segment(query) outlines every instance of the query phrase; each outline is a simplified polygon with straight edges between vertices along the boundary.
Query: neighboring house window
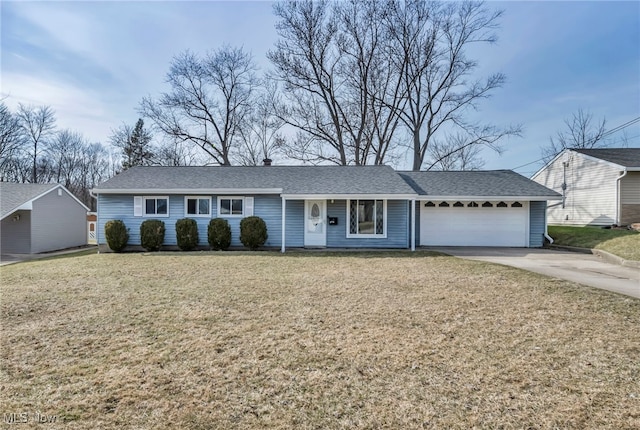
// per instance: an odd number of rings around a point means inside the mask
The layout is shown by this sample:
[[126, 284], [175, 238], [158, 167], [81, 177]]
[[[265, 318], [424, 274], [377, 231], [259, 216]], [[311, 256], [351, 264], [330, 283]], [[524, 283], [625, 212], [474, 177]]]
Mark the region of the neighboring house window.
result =
[[187, 196], [185, 199], [185, 216], [200, 217], [209, 217], [211, 214], [211, 197]]
[[348, 205], [349, 229], [347, 237], [356, 237], [360, 236], [369, 237], [386, 237], [386, 201], [382, 200], [349, 200]]
[[218, 215], [224, 217], [240, 217], [253, 215], [253, 197], [237, 197], [218, 197]]
[[147, 197], [134, 197], [134, 216], [144, 216], [169, 217], [169, 200], [168, 196], [151, 196]]

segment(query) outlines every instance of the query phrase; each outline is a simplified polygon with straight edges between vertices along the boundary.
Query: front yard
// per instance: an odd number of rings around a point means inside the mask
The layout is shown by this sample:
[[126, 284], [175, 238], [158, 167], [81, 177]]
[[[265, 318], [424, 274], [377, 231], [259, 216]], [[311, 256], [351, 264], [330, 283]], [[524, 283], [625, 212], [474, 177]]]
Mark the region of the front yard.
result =
[[605, 229], [598, 227], [548, 226], [548, 234], [554, 239], [554, 244], [558, 245], [600, 249], [619, 256], [625, 259], [630, 260], [640, 261], [640, 232], [630, 230], [616, 229]]
[[0, 395], [3, 413], [43, 414], [57, 417], [58, 424], [71, 429], [157, 428], [162, 429], [255, 428], [327, 429], [334, 428], [525, 428], [640, 429], [640, 300], [629, 298], [501, 266], [422, 253], [299, 253], [204, 253], [102, 254], [10, 265], [1, 268], [1, 340]]

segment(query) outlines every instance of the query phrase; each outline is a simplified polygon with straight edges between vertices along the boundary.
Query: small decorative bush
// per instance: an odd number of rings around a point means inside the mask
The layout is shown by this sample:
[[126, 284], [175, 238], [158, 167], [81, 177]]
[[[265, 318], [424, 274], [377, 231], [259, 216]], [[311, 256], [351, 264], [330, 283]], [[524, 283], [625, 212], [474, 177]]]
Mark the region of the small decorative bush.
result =
[[165, 230], [164, 222], [160, 220], [146, 220], [141, 224], [140, 228], [141, 246], [148, 251], [158, 251], [160, 248], [164, 240]]
[[227, 220], [225, 219], [217, 218], [211, 220], [208, 226], [208, 241], [211, 248], [215, 250], [224, 250], [228, 249], [231, 243], [231, 229]]
[[264, 244], [268, 237], [266, 224], [263, 219], [257, 216], [251, 216], [242, 219], [240, 223], [240, 240], [243, 244], [245, 246], [252, 250], [255, 250]]
[[177, 242], [179, 248], [184, 251], [189, 251], [195, 249], [198, 244], [199, 240], [198, 235], [198, 227], [196, 221], [188, 218], [177, 220], [175, 226], [176, 230]]
[[121, 252], [127, 245], [129, 237], [128, 230], [125, 225], [123, 221], [119, 220], [111, 220], [106, 222], [105, 227], [105, 235], [109, 248], [115, 252]]

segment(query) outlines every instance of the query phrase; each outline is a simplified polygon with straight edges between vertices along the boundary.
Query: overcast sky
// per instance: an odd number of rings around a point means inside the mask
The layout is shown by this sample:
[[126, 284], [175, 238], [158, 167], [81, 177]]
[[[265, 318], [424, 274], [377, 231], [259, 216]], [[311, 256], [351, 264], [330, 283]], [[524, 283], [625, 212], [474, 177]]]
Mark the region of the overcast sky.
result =
[[[172, 57], [187, 48], [199, 54], [226, 44], [243, 47], [252, 53], [263, 71], [271, 67], [265, 55], [277, 39], [270, 2], [224, 2], [208, 1], [186, 2], [93, 2], [19, 2], [2, 0], [0, 4], [1, 22], [0, 93], [12, 110], [19, 104], [49, 105], [56, 110], [58, 127], [76, 129], [93, 141], [107, 143], [111, 130], [124, 122], [133, 125], [138, 118], [137, 107], [143, 95], [156, 96], [167, 88], [164, 81]], [[507, 84], [481, 105], [478, 118], [497, 125], [523, 124], [525, 136], [504, 142], [506, 150], [502, 156], [484, 151], [487, 169], [512, 169], [539, 159], [541, 146], [564, 125], [564, 119], [580, 108], [590, 111], [596, 119], [606, 118], [609, 130], [640, 117], [640, 1], [621, 2], [490, 2], [488, 7], [504, 9], [498, 43], [473, 52], [483, 75], [501, 71], [507, 75]], [[640, 122], [624, 130], [629, 146], [640, 147]], [[540, 166], [540, 162], [516, 169], [527, 177]], [[619, 143], [624, 136], [622, 132], [610, 136], [613, 143]], [[409, 163], [396, 167], [409, 168]]]

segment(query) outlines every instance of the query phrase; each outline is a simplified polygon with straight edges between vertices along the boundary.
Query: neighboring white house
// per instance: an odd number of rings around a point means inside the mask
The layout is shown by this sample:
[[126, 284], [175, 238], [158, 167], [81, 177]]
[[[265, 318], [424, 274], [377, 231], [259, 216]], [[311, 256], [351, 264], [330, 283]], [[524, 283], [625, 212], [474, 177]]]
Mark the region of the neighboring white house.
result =
[[0, 211], [1, 215], [0, 234], [0, 251], [7, 254], [18, 253], [37, 253], [79, 246], [87, 244], [87, 213], [89, 209], [63, 186], [58, 184], [29, 184], [0, 182]]
[[548, 224], [587, 225], [627, 225], [640, 222], [640, 148], [607, 148], [605, 149], [566, 149], [533, 175], [532, 180], [562, 194], [563, 198], [561, 202], [548, 202]]

